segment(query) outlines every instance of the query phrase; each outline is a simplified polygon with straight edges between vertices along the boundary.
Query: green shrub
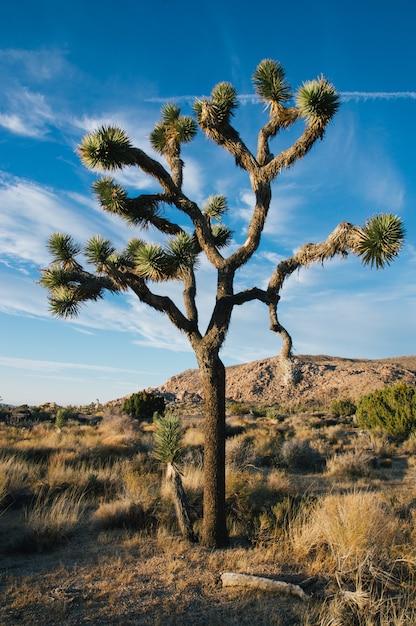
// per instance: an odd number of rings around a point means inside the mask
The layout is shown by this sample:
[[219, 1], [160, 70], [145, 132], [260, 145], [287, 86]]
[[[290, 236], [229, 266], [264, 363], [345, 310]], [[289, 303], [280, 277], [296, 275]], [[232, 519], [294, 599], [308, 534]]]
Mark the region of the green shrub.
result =
[[407, 436], [412, 430], [416, 428], [416, 393], [414, 387], [403, 382], [401, 382], [393, 386], [386, 387], [364, 396], [360, 399], [357, 409], [357, 422], [360, 427], [368, 429], [375, 428], [381, 428], [389, 434], [395, 436]]
[[333, 415], [337, 417], [344, 417], [350, 416], [355, 414], [357, 408], [355, 404], [351, 398], [344, 399], [333, 399], [330, 404], [330, 410]]
[[134, 418], [142, 420], [151, 420], [154, 414], [157, 413], [163, 415], [165, 408], [165, 401], [163, 397], [159, 396], [154, 393], [143, 390], [137, 393], [135, 393], [125, 400], [122, 407], [122, 411]]
[[65, 426], [67, 422], [68, 416], [66, 409], [60, 407], [57, 411], [56, 415], [55, 422], [56, 427], [60, 429], [61, 428]]

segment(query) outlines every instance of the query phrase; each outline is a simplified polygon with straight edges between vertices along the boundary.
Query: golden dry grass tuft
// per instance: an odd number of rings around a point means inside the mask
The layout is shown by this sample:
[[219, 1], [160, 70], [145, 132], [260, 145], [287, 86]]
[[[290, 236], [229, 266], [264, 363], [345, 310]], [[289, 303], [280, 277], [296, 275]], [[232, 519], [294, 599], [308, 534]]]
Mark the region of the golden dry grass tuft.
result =
[[[391, 441], [381, 433], [359, 431], [350, 421], [336, 423], [328, 413], [284, 413], [280, 408], [250, 405], [227, 418], [227, 519], [232, 549], [209, 551], [181, 539], [170, 495], [164, 491], [164, 469], [153, 456], [153, 428], [105, 408], [102, 421], [80, 424], [70, 421], [59, 431], [49, 422], [23, 428], [0, 424], [0, 551], [2, 555], [0, 624], [98, 623], [103, 624], [248, 624], [374, 626], [410, 625], [415, 616], [414, 577], [416, 562], [416, 449], [413, 436], [404, 441]], [[185, 448], [180, 467], [184, 488], [190, 504], [195, 533], [201, 529], [203, 508], [203, 421], [195, 412], [184, 414]], [[261, 575], [301, 584], [310, 598], [306, 604], [288, 598], [264, 596], [264, 592], [223, 589], [219, 583], [222, 571]]]

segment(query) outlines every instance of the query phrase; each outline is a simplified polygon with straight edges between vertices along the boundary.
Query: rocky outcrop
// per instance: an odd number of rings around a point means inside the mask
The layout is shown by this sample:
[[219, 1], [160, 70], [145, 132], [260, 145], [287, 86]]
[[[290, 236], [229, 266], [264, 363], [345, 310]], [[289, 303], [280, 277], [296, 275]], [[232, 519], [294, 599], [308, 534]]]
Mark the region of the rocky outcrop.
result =
[[[266, 405], [307, 406], [322, 404], [326, 405], [334, 398], [351, 398], [355, 400], [376, 389], [402, 381], [416, 386], [416, 356], [401, 357], [378, 360], [348, 359], [321, 355], [315, 356], [303, 355], [294, 358], [298, 381], [295, 385], [285, 384], [284, 375], [278, 357], [264, 359], [245, 364], [226, 367], [226, 394], [229, 401], [249, 403], [261, 403]], [[167, 395], [169, 400], [184, 403], [199, 403], [202, 399], [202, 387], [197, 370], [188, 370], [174, 376], [156, 390]]]

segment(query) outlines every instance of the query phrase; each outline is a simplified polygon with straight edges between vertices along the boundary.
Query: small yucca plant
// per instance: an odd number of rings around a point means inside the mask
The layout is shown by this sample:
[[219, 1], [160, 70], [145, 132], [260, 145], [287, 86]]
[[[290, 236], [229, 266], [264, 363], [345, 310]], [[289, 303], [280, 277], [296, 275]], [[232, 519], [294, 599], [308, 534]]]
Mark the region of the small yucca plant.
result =
[[187, 499], [183, 486], [181, 476], [177, 464], [183, 452], [183, 436], [184, 432], [182, 427], [180, 418], [173, 413], [168, 412], [162, 417], [157, 414], [154, 415], [155, 432], [154, 436], [155, 440], [154, 456], [160, 461], [166, 465], [166, 482], [170, 488], [178, 522], [182, 535], [190, 541], [196, 540], [192, 525], [191, 517]]

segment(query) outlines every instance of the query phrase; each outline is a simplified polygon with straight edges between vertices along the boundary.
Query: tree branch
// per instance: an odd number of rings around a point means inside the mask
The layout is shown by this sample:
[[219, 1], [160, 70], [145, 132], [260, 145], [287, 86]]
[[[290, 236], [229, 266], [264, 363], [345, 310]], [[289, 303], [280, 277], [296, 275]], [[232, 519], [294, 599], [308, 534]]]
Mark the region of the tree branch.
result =
[[257, 170], [259, 166], [255, 158], [241, 139], [237, 131], [225, 120], [218, 121], [216, 114], [211, 105], [208, 101], [203, 101], [201, 108], [201, 112], [198, 121], [201, 128], [207, 136], [211, 138], [217, 144], [225, 147], [234, 157], [237, 164], [248, 172], [252, 172]]
[[290, 127], [299, 117], [299, 112], [295, 107], [289, 108], [280, 106], [278, 110], [275, 106], [275, 113], [271, 118], [267, 124], [259, 131], [258, 138], [258, 142], [257, 161], [261, 166], [265, 165], [274, 158], [269, 149], [269, 140], [276, 136], [281, 129]]
[[185, 306], [186, 314], [190, 322], [194, 323], [196, 327], [198, 323], [198, 311], [196, 305], [196, 288], [195, 273], [193, 268], [187, 268], [181, 271], [181, 275], [184, 285], [183, 297]]
[[273, 300], [273, 293], [279, 293], [285, 279], [301, 266], [307, 267], [316, 262], [321, 263], [339, 254], [345, 257], [350, 252], [356, 252], [359, 241], [363, 231], [360, 227], [347, 222], [341, 222], [334, 230], [325, 241], [317, 244], [307, 243], [302, 246], [295, 255], [279, 263], [274, 272], [269, 282], [267, 290], [269, 294], [270, 301]]
[[322, 124], [314, 123], [309, 123], [306, 127], [304, 132], [300, 138], [288, 149], [283, 151], [268, 163], [264, 167], [264, 171], [269, 181], [273, 180], [280, 173], [283, 168], [288, 168], [307, 154], [318, 139], [322, 139], [325, 128], [322, 127]]
[[268, 296], [266, 291], [258, 288], [257, 287], [253, 287], [233, 295], [230, 298], [234, 306], [235, 305], [241, 305], [245, 303], [250, 301], [257, 300], [264, 303], [268, 304]]
[[124, 272], [125, 281], [129, 288], [137, 295], [140, 300], [150, 306], [157, 311], [165, 313], [173, 324], [181, 331], [188, 335], [200, 335], [197, 327], [196, 320], [190, 320], [186, 317], [169, 297], [155, 294], [150, 290], [144, 280], [129, 272]]

